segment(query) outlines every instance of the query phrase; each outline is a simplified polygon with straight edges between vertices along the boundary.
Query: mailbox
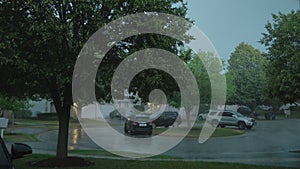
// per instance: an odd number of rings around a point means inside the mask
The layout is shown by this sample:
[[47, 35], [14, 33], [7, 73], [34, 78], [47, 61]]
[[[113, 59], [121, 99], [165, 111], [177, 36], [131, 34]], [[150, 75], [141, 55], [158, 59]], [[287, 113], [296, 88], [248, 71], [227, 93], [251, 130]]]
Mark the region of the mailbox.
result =
[[0, 118], [0, 128], [1, 132], [0, 130], [1, 134], [2, 139], [3, 137], [3, 130], [7, 128], [8, 124], [8, 119], [4, 118]]
[[4, 118], [0, 118], [0, 129], [6, 129], [8, 125], [8, 119]]

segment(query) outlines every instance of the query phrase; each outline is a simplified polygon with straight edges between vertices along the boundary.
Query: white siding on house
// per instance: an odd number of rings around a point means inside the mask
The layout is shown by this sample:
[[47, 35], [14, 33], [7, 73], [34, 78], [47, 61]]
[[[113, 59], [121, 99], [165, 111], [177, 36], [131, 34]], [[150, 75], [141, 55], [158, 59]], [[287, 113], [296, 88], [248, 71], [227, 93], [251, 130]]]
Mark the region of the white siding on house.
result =
[[43, 113], [56, 112], [54, 105], [49, 101], [44, 99], [43, 99], [39, 101], [29, 101], [29, 104], [33, 106], [28, 109], [32, 112], [32, 116], [35, 117], [36, 117], [37, 113]]

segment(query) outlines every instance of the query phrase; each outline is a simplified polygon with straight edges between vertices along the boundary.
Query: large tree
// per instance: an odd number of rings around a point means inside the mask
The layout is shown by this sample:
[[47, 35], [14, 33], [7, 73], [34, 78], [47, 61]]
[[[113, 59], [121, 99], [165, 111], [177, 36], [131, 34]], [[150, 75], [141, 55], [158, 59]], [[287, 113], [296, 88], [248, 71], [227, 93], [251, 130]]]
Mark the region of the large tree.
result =
[[[1, 75], [5, 74], [6, 78], [2, 78], [1, 93], [21, 97], [33, 97], [51, 98], [57, 111], [59, 122], [59, 127], [57, 147], [57, 158], [67, 158], [68, 135], [70, 112], [71, 106], [73, 105], [71, 84], [74, 65], [78, 55], [83, 45], [92, 34], [102, 26], [120, 17], [130, 14], [147, 11], [150, 12], [162, 12], [171, 14], [185, 18], [187, 9], [183, 0], [168, 0], [164, 1], [140, 0], [121, 1], [101, 0], [78, 1], [76, 0], [50, 0], [38, 1], [30, 0], [20, 1], [2, 0], [0, 3], [0, 20], [2, 24], [0, 30], [1, 38], [0, 45]], [[122, 53], [123, 45], [116, 45], [114, 50], [107, 54], [108, 57], [118, 53]], [[176, 41], [167, 39], [166, 48], [175, 49], [174, 45], [178, 44]], [[142, 44], [144, 41], [135, 37], [133, 37], [128, 40], [132, 44]], [[147, 46], [155, 46], [155, 35], [153, 43]], [[103, 82], [98, 86], [109, 86]]]
[[227, 75], [228, 85], [233, 85], [228, 87], [229, 90], [227, 98], [228, 103], [232, 103], [237, 104], [246, 105], [253, 109], [256, 105], [263, 102], [265, 98], [264, 96], [265, 84], [266, 79], [265, 78], [265, 67], [267, 62], [266, 59], [260, 51], [254, 48], [250, 45], [245, 43], [240, 43], [235, 49], [235, 50], [231, 55], [228, 61], [228, 70]]
[[[218, 81], [224, 72], [223, 67], [219, 66], [221, 64], [219, 59], [218, 58], [214, 53], [208, 52], [199, 51], [198, 53], [193, 56], [191, 61], [188, 64], [195, 77], [198, 84], [199, 92], [200, 92], [201, 102], [203, 104], [210, 104], [211, 100], [211, 83], [214, 83], [218, 84]], [[221, 89], [220, 90], [215, 92], [220, 92], [222, 87], [225, 87], [223, 86], [218, 86], [217, 90]]]
[[279, 13], [278, 15], [273, 14], [273, 22], [268, 22], [265, 27], [267, 31], [266, 33], [263, 33], [263, 37], [260, 42], [267, 47], [267, 58], [269, 62], [267, 69], [267, 77], [268, 93], [270, 97], [278, 99], [285, 103], [291, 103], [295, 102], [300, 99], [300, 34], [300, 10], [294, 11], [288, 14]]

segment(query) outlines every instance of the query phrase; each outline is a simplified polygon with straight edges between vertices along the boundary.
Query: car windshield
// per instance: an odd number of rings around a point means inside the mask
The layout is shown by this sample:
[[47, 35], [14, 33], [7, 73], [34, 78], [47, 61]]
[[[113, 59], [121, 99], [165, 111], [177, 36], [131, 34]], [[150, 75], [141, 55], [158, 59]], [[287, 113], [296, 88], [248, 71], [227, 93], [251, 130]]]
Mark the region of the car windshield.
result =
[[156, 112], [152, 114], [148, 117], [153, 120], [158, 118], [164, 114], [166, 112]]
[[175, 112], [165, 112], [163, 113], [167, 116], [176, 116], [178, 114]]
[[137, 121], [142, 122], [149, 121], [149, 117], [139, 117], [135, 118]]
[[235, 112], [235, 115], [237, 115], [237, 117], [245, 117], [243, 115], [237, 112]]
[[217, 111], [209, 111], [209, 115], [213, 116], [217, 114]]
[[208, 114], [209, 112], [209, 110], [205, 110], [205, 111], [200, 114]]
[[147, 122], [151, 121], [149, 117], [150, 116], [138, 116], [130, 118], [131, 121], [140, 122]]

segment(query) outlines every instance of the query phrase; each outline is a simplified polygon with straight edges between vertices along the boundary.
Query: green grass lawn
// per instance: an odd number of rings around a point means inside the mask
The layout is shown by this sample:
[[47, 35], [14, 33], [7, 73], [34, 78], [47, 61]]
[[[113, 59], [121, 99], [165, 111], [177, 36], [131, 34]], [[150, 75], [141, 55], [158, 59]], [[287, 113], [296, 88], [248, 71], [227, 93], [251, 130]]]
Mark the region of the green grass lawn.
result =
[[[80, 155], [96, 155], [101, 156], [114, 157], [118, 157], [120, 156], [111, 153], [107, 151], [98, 149], [99, 150], [94, 150], [90, 149], [92, 150], [69, 150], [69, 154]], [[148, 157], [151, 158], [158, 159], [156, 158], [163, 159], [183, 159], [181, 158], [171, 156], [161, 155], [156, 155], [158, 156]], [[115, 153], [122, 154], [129, 154], [129, 152], [117, 152]], [[130, 154], [136, 155], [134, 154], [138, 155], [140, 154], [132, 153]]]
[[[15, 124], [13, 127], [17, 128], [28, 127], [39, 127], [43, 126], [44, 128], [51, 129], [58, 129], [58, 120], [47, 120], [29, 119], [15, 119]], [[90, 119], [82, 119], [82, 122], [86, 124], [91, 127], [95, 126], [99, 127], [100, 126], [104, 127], [107, 126], [107, 123], [103, 121], [96, 120]], [[70, 125], [73, 126], [80, 125], [80, 123], [78, 121], [74, 120], [70, 120]], [[112, 122], [108, 125], [112, 126], [116, 126], [123, 125], [123, 122], [122, 124], [112, 123]], [[11, 125], [10, 126], [11, 128]]]
[[[29, 119], [15, 119], [15, 123], [12, 127], [11, 123], [9, 126], [11, 128], [23, 128], [27, 127], [34, 128], [41, 128], [41, 127], [46, 129], [53, 130], [58, 129], [58, 120], [47, 120]], [[70, 119], [70, 124], [71, 126], [80, 125], [78, 122], [71, 120]]]
[[15, 133], [14, 133], [4, 133], [4, 141], [7, 142], [17, 142], [15, 141], [22, 142], [33, 142], [38, 141], [34, 135], [32, 134]]
[[212, 137], [222, 137], [231, 136], [240, 135], [245, 133], [245, 130], [234, 129], [222, 128], [217, 128], [213, 134]]
[[15, 123], [12, 127], [11, 123], [9, 126], [11, 128], [23, 128], [25, 127], [38, 128], [42, 127], [48, 129], [58, 129], [58, 121], [56, 120], [45, 120], [29, 119], [15, 119]]
[[[291, 116], [287, 117], [290, 119], [299, 119], [300, 117], [300, 112], [293, 112], [292, 111]], [[278, 119], [276, 120], [281, 119], [285, 119], [285, 115], [283, 114], [276, 114], [276, 119], [274, 120]], [[260, 115], [258, 120], [265, 120], [264, 114], [262, 114]]]
[[290, 151], [288, 152], [295, 153], [300, 153], [300, 150], [292, 150], [294, 151]]
[[[101, 169], [99, 168], [108, 169], [202, 169], [200, 168], [207, 169], [274, 169], [274, 167], [263, 166], [249, 165], [240, 164], [232, 163], [207, 162], [196, 162], [174, 161], [152, 161], [130, 160], [114, 160], [108, 159], [90, 158], [86, 158], [86, 160], [89, 160], [95, 163], [95, 165], [88, 167], [84, 167], [84, 169]], [[26, 169], [51, 169], [49, 168], [33, 168], [27, 165], [31, 162], [42, 160], [47, 158], [54, 157], [49, 155], [39, 155], [35, 154], [30, 156], [20, 159], [14, 161], [15, 168]], [[83, 167], [69, 167], [66, 169], [83, 169]], [[283, 167], [276, 167], [276, 169], [287, 169], [289, 168]]]
[[292, 111], [291, 114], [292, 115], [288, 118], [300, 118], [300, 112], [298, 111]]
[[93, 119], [81, 119], [81, 122], [90, 127], [94, 127], [93, 126], [97, 127], [101, 126], [99, 127], [104, 127], [108, 126], [109, 123], [110, 126], [121, 126], [125, 125], [123, 123], [115, 122], [108, 121], [108, 123], [107, 122]]
[[[231, 136], [240, 135], [245, 133], [245, 130], [232, 129], [226, 128], [217, 128], [214, 132], [212, 136], [213, 137], [222, 137]], [[190, 131], [186, 137], [191, 138], [198, 138], [202, 129], [201, 127], [193, 127]], [[157, 135], [160, 134], [168, 129], [169, 128], [155, 128], [153, 131], [153, 135]], [[182, 136], [184, 134], [184, 130], [180, 130], [173, 133], [169, 136]]]
[[[299, 119], [300, 117], [300, 107], [292, 107], [291, 112], [291, 114], [289, 118], [294, 119]], [[274, 113], [271, 111], [258, 110], [260, 109], [256, 110], [255, 110], [259, 115], [259, 119], [265, 120], [263, 119], [265, 119], [264, 115], [265, 117], [265, 113]], [[284, 119], [285, 117], [284, 112], [283, 114], [283, 110], [275, 112], [276, 116], [276, 119]]]
[[29, 119], [15, 119], [15, 123], [25, 124], [32, 125], [58, 125], [58, 120], [45, 120]]

